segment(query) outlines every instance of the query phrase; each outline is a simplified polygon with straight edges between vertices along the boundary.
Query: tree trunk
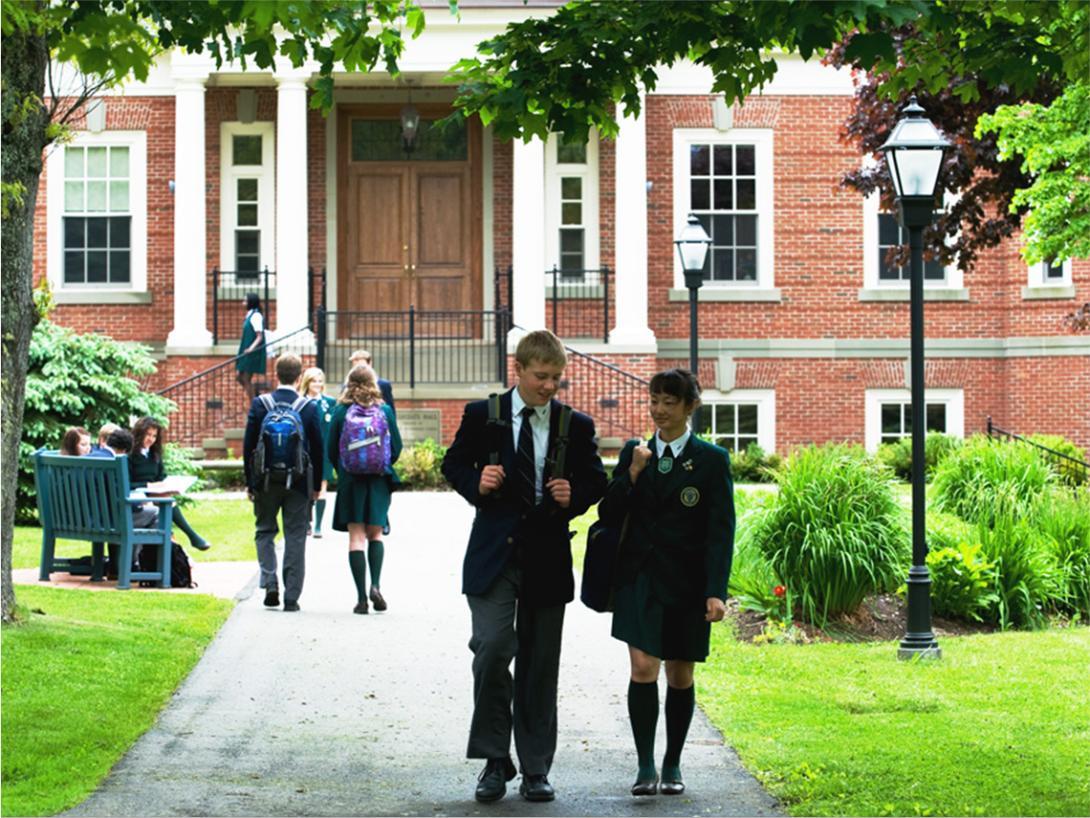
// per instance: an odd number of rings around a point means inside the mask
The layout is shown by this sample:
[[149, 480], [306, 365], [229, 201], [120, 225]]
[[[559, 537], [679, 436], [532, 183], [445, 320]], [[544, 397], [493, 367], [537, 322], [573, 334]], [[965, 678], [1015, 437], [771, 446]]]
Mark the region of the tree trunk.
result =
[[11, 570], [12, 548], [20, 442], [22, 429], [30, 337], [39, 317], [32, 297], [34, 217], [44, 147], [47, 143], [48, 114], [42, 102], [49, 49], [44, 35], [18, 30], [4, 37], [2, 56], [2, 122], [4, 147], [1, 156], [4, 212], [0, 234], [3, 250], [0, 266], [2, 311], [2, 369], [0, 373], [0, 397], [3, 411], [0, 421], [2, 516], [2, 551], [0, 557], [3, 622], [10, 622], [13, 616], [15, 602]]

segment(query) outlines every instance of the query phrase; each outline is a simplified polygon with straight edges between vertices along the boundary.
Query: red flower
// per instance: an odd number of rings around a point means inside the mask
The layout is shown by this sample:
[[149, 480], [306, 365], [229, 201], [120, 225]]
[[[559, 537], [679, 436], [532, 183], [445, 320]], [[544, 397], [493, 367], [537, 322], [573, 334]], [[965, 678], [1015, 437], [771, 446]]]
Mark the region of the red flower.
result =
[[773, 588], [773, 594], [777, 597], [784, 597], [786, 593], [786, 588], [782, 585], [778, 585]]

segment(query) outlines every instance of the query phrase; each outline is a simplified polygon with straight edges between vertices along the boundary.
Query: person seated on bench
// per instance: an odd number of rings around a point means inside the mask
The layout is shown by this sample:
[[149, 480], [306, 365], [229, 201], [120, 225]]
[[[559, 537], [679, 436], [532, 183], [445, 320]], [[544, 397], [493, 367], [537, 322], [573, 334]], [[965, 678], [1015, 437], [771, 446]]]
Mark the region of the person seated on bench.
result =
[[91, 450], [90, 436], [87, 430], [82, 427], [71, 427], [65, 431], [60, 449], [60, 454], [71, 456], [83, 456], [89, 454]]
[[[133, 450], [130, 459], [130, 470], [131, 488], [137, 489], [146, 487], [148, 483], [162, 481], [166, 476], [162, 458], [163, 437], [161, 424], [153, 417], [143, 417], [137, 421], [132, 430]], [[172, 507], [172, 517], [174, 526], [184, 531], [193, 547], [199, 550], [207, 550], [212, 546], [192, 528], [186, 520], [179, 507], [175, 503]]]
[[[107, 450], [107, 439], [112, 432], [120, 428], [117, 424], [111, 423], [107, 423], [99, 428], [97, 443], [91, 447], [91, 455], [112, 457], [112, 453]], [[105, 454], [99, 454], [103, 452], [108, 452]]]

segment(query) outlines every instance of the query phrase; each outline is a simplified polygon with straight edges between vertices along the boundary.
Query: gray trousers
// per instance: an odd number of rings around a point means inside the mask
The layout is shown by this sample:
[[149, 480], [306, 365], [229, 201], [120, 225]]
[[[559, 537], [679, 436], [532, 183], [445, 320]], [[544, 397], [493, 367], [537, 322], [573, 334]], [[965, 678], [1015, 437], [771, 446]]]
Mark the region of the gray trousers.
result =
[[302, 591], [305, 572], [306, 529], [308, 521], [309, 499], [300, 492], [272, 483], [267, 489], [255, 493], [254, 506], [256, 525], [255, 541], [260, 573], [260, 587], [270, 590], [278, 589], [277, 566], [275, 539], [279, 531], [277, 516], [281, 513], [284, 533], [284, 557], [283, 572], [284, 600], [297, 601]]
[[[472, 635], [469, 646], [473, 653], [474, 703], [467, 754], [468, 758], [504, 758], [509, 755], [512, 730], [522, 774], [549, 774], [557, 742], [557, 692], [564, 605], [533, 609], [519, 603], [520, 570], [509, 565], [484, 595], [467, 595], [472, 621]], [[509, 668], [513, 658], [515, 662], [513, 678]]]

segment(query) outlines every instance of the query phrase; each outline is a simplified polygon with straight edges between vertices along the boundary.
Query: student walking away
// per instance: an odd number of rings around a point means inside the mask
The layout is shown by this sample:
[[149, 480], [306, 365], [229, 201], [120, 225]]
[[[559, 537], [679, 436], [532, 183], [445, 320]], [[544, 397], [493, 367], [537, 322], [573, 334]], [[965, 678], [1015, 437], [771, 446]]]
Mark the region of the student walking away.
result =
[[267, 364], [265, 342], [264, 318], [261, 309], [259, 296], [255, 293], [248, 293], [245, 300], [246, 315], [243, 321], [241, 336], [236, 363], [237, 381], [245, 390], [247, 398], [252, 400], [256, 394], [256, 388], [252, 381], [255, 374], [265, 375]]
[[[164, 438], [162, 426], [154, 417], [143, 417], [137, 421], [132, 430], [133, 442], [133, 450], [129, 460], [131, 488], [145, 488], [148, 483], [162, 481], [166, 476], [162, 453]], [[184, 532], [188, 538], [191, 546], [199, 550], [208, 550], [211, 546], [187, 521], [177, 504], [172, 504], [172, 514], [173, 526]]]
[[472, 622], [474, 705], [466, 756], [488, 760], [479, 777], [475, 795], [479, 802], [501, 799], [516, 771], [509, 756], [512, 732], [522, 772], [520, 794], [529, 801], [551, 801], [555, 796], [549, 777], [557, 740], [557, 685], [564, 609], [574, 594], [569, 524], [601, 498], [607, 482], [597, 450], [593, 420], [554, 399], [566, 364], [565, 349], [553, 333], [543, 330], [528, 333], [517, 346], [515, 369], [517, 385], [506, 393], [466, 405], [459, 430], [442, 463], [443, 476], [477, 510], [464, 561], [462, 591], [466, 594]]
[[[337, 469], [337, 492], [332, 528], [349, 533], [349, 565], [357, 591], [356, 614], [368, 614], [370, 600], [376, 611], [387, 611], [387, 603], [381, 591], [381, 576], [384, 557], [383, 529], [386, 525], [391, 497], [392, 467], [400, 455], [402, 444], [393, 409], [383, 401], [372, 369], [367, 364], [359, 364], [350, 371], [345, 389], [333, 413], [329, 433], [327, 455]], [[367, 585], [368, 563], [370, 567], [370, 590]]]
[[[337, 404], [336, 399], [324, 393], [325, 377], [323, 370], [317, 367], [312, 367], [304, 371], [299, 392], [316, 403], [322, 437], [323, 452], [327, 449], [333, 412]], [[326, 507], [326, 494], [329, 480], [333, 479], [333, 459], [325, 456], [322, 478], [313, 507], [312, 520], [308, 525], [308, 533], [317, 539], [322, 537], [321, 527]]]
[[90, 454], [91, 450], [91, 441], [89, 432], [82, 427], [70, 427], [64, 433], [59, 451], [60, 455], [75, 456], [84, 456]]
[[[617, 561], [612, 636], [628, 644], [630, 661], [628, 708], [637, 754], [638, 772], [632, 795], [680, 794], [685, 790], [679, 762], [694, 709], [694, 666], [708, 657], [711, 623], [723, 620], [732, 555], [735, 520], [729, 457], [726, 451], [694, 436], [688, 424], [702, 391], [693, 373], [674, 368], [654, 375], [649, 386], [649, 405], [656, 432], [650, 442], [630, 441], [623, 449], [606, 495], [599, 507], [599, 517], [609, 525], [621, 527], [627, 515], [627, 532], [621, 543]], [[655, 734], [659, 713], [658, 674], [664, 660], [667, 683], [665, 710], [667, 741], [659, 786], [654, 754]]]
[[276, 360], [277, 389], [253, 399], [248, 416], [243, 445], [244, 465], [249, 497], [254, 502], [256, 551], [260, 569], [260, 585], [265, 591], [264, 605], [271, 608], [280, 606], [280, 599], [275, 539], [279, 530], [278, 515], [282, 523], [284, 535], [283, 611], [298, 611], [305, 573], [306, 530], [311, 501], [316, 499], [324, 464], [317, 404], [295, 390], [302, 373], [302, 361], [297, 355], [287, 353]]
[[[387, 406], [396, 411], [391, 383], [386, 379], [378, 377], [376, 372], [376, 381], [383, 400]], [[352, 353], [349, 360], [349, 371], [362, 363], [374, 369], [372, 354], [368, 350], [360, 349]], [[347, 377], [345, 384], [347, 387]]]

